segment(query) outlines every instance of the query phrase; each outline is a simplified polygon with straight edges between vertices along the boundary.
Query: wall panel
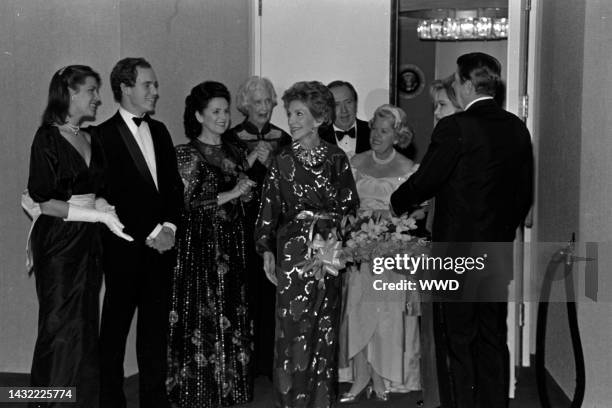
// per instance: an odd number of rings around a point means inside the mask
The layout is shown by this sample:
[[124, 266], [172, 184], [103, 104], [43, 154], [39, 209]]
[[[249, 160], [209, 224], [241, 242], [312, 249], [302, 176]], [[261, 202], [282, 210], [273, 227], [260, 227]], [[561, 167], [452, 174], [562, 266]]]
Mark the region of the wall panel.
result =
[[[176, 143], [183, 142], [182, 119], [185, 96], [192, 86], [205, 79], [215, 79], [226, 83], [232, 93], [249, 72], [248, 19], [249, 1], [197, 0], [168, 1], [160, 0], [9, 0], [0, 2], [0, 67], [2, 73], [0, 115], [4, 135], [0, 140], [0, 231], [0, 372], [29, 372], [36, 333], [37, 307], [33, 278], [26, 277], [24, 248], [29, 222], [19, 207], [20, 195], [27, 182], [30, 145], [46, 102], [49, 81], [53, 73], [63, 66], [74, 63], [90, 64], [102, 77], [102, 106], [98, 111], [98, 121], [105, 120], [116, 111], [109, 83], [110, 70], [119, 59], [126, 56], [144, 56], [153, 64], [161, 84], [161, 98], [158, 105], [158, 117], [167, 123]], [[133, 374], [136, 369], [132, 334], [128, 348], [126, 374]], [[236, 122], [242, 118], [236, 113]]]

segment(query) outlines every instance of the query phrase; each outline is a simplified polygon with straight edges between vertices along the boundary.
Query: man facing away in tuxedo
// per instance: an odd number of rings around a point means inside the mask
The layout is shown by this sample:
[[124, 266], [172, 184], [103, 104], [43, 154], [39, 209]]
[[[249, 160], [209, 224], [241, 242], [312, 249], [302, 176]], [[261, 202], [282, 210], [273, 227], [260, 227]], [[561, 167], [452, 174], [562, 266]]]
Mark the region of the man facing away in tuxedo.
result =
[[136, 348], [139, 371], [139, 391], [140, 407], [169, 407], [165, 387], [167, 359], [167, 341], [169, 290], [174, 259], [173, 249], [180, 208], [182, 204], [183, 185], [178, 172], [174, 147], [166, 125], [148, 116], [154, 112], [159, 95], [157, 78], [150, 64], [142, 58], [125, 58], [117, 63], [111, 73], [110, 80], [114, 98], [120, 105], [118, 113], [97, 127], [108, 163], [106, 172], [108, 201], [112, 203], [125, 225], [125, 231], [135, 239], [133, 243], [118, 239], [109, 234], [104, 234], [104, 272], [106, 289], [104, 298], [100, 332], [101, 372], [101, 408], [126, 408], [126, 400], [123, 390], [124, 371], [123, 366], [126, 342], [134, 312], [138, 309]]
[[434, 242], [432, 256], [461, 255], [464, 250], [473, 253], [480, 243], [489, 243], [488, 248], [500, 248], [482, 272], [464, 272], [465, 292], [454, 303], [434, 303], [434, 321], [440, 400], [443, 408], [506, 408], [508, 404], [509, 380], [509, 356], [506, 344], [507, 286], [512, 277], [512, 244], [516, 231], [528, 213], [533, 197], [533, 159], [530, 135], [524, 123], [516, 116], [500, 108], [493, 98], [501, 80], [501, 65], [495, 58], [483, 53], [471, 53], [459, 56], [453, 85], [458, 99], [464, 111], [442, 119], [435, 128], [428, 149], [418, 170], [391, 197], [392, 208], [397, 215], [409, 211], [412, 206], [435, 196], [436, 202], [432, 238]]

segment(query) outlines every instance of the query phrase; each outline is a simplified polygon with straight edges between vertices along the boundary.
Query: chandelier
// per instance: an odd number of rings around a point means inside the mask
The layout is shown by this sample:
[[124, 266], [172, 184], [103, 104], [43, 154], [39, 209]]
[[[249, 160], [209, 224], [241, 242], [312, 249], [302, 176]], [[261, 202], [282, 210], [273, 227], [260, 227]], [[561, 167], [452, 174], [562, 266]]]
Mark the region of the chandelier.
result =
[[417, 28], [417, 33], [420, 40], [440, 41], [498, 40], [507, 39], [508, 33], [507, 8], [480, 8], [472, 10], [441, 9], [433, 10], [423, 10], [401, 13], [404, 17], [420, 18]]

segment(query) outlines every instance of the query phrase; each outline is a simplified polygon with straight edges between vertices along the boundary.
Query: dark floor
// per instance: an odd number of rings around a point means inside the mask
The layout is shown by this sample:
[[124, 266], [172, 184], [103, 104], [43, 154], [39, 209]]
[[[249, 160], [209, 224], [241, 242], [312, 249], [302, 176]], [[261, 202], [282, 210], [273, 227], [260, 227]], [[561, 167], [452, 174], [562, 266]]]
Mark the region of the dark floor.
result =
[[[520, 369], [519, 378], [515, 399], [511, 400], [510, 408], [540, 408], [535, 381], [535, 376], [532, 368]], [[392, 394], [389, 402], [383, 403], [372, 400], [368, 401], [364, 400], [358, 403], [349, 405], [353, 408], [409, 408], [416, 407], [416, 403], [420, 398], [420, 392], [413, 392], [408, 394]], [[253, 402], [239, 407], [244, 408], [272, 408], [272, 385], [266, 377], [257, 377], [255, 384], [255, 398]], [[0, 386], [27, 386], [29, 375], [25, 374], [0, 373]], [[126, 379], [125, 389], [128, 400], [128, 408], [137, 408], [138, 376], [134, 375]], [[569, 406], [569, 401], [554, 382], [549, 387], [552, 407], [564, 407]], [[0, 407], [25, 408], [25, 403], [18, 404], [0, 403]], [[342, 392], [348, 387], [341, 387]]]

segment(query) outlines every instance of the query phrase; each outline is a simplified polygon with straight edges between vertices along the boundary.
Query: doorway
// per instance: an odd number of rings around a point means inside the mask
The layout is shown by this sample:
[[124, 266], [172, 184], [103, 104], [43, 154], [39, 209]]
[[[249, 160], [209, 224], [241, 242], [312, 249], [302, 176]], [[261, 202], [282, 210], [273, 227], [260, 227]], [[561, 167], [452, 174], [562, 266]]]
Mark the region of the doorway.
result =
[[[413, 158], [419, 163], [428, 148], [434, 124], [432, 101], [429, 92], [429, 86], [434, 79], [444, 79], [455, 72], [457, 57], [465, 53], [478, 51], [492, 55], [500, 61], [506, 88], [505, 109], [524, 119], [533, 137], [535, 125], [533, 116], [529, 115], [529, 96], [534, 99], [533, 79], [535, 71], [534, 59], [537, 30], [535, 24], [529, 24], [531, 14], [536, 15], [538, 0], [392, 0], [390, 64], [390, 101], [403, 109], [411, 119], [415, 132]], [[532, 305], [523, 302], [524, 282], [530, 282], [533, 262], [525, 249], [532, 236], [532, 224], [529, 218], [517, 234], [515, 257], [515, 276], [510, 288], [511, 297], [517, 302], [510, 302], [508, 309], [508, 347], [510, 351], [510, 397], [514, 398], [516, 385], [516, 367], [526, 367], [530, 365], [531, 344], [533, 344]], [[481, 40], [443, 41], [420, 40], [417, 31], [419, 22], [426, 18], [443, 19], [445, 14], [449, 17], [464, 15], [471, 12], [478, 14], [488, 12], [497, 17], [507, 17], [507, 39]]]

